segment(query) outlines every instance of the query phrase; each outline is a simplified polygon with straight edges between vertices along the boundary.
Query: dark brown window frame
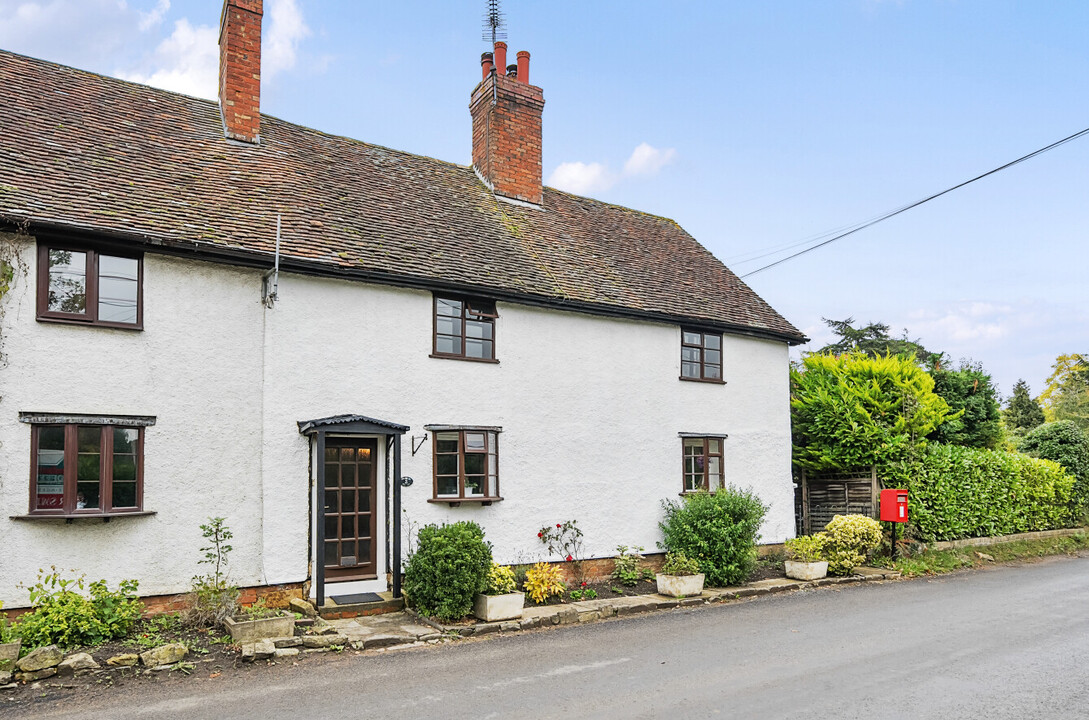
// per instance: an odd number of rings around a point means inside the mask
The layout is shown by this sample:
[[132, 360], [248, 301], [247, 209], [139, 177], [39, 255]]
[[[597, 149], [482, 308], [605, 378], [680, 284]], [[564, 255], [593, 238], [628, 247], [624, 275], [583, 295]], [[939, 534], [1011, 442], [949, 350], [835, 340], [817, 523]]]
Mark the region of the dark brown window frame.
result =
[[[701, 491], [712, 491], [709, 482], [709, 473], [710, 459], [715, 457], [719, 458], [719, 465], [718, 488], [725, 487], [725, 465], [724, 461], [725, 449], [725, 436], [712, 435], [708, 436], [682, 435], [682, 494], [690, 494]], [[688, 479], [695, 474], [688, 472], [687, 463], [689, 455], [685, 452], [686, 444], [697, 440], [702, 441], [702, 455], [692, 457], [701, 457], [703, 462], [701, 483], [700, 488], [690, 489]], [[710, 441], [717, 441], [719, 445], [719, 453], [710, 452]]]
[[[428, 428], [432, 435], [432, 472], [433, 480], [432, 497], [427, 501], [433, 503], [446, 503], [453, 507], [465, 502], [487, 505], [504, 500], [500, 493], [499, 452], [499, 436], [501, 432], [498, 428], [464, 427], [454, 427], [444, 426]], [[438, 490], [439, 477], [438, 468], [438, 434], [458, 433], [457, 466], [458, 495], [439, 495]], [[465, 453], [484, 455], [484, 477], [486, 483], [489, 477], [488, 455], [495, 454], [496, 468], [491, 495], [466, 495]], [[466, 433], [482, 433], [485, 438], [485, 447], [483, 451], [467, 451], [465, 437]], [[495, 443], [493, 454], [489, 445], [493, 436]]]
[[[88, 423], [84, 422], [43, 422], [31, 424], [31, 455], [28, 514], [24, 518], [107, 518], [149, 514], [143, 510], [145, 426], [141, 425]], [[58, 509], [37, 509], [36, 504], [38, 473], [38, 455], [40, 430], [47, 427], [63, 427], [65, 432], [63, 507]], [[132, 429], [138, 432], [136, 455], [136, 506], [117, 508], [112, 507], [113, 475], [113, 433], [114, 429]], [[99, 470], [101, 493], [100, 507], [77, 509], [78, 434], [79, 428], [97, 428], [100, 432], [99, 448], [100, 460]]]
[[[678, 379], [685, 381], [718, 384], [725, 384], [723, 373], [723, 357], [724, 353], [722, 333], [692, 328], [681, 327], [681, 353], [680, 364], [681, 372]], [[695, 348], [699, 350], [699, 377], [692, 377], [684, 375], [684, 366], [695, 361], [684, 359], [685, 348]], [[719, 352], [719, 363], [708, 363], [705, 358], [707, 350]], [[718, 348], [707, 348], [706, 343], [708, 337], [718, 337]], [[699, 344], [686, 342], [685, 334], [699, 334]], [[718, 377], [710, 377], [707, 371], [708, 367], [714, 367], [718, 369]]]
[[[143, 330], [143, 322], [144, 254], [97, 244], [65, 241], [40, 240], [38, 244], [37, 269], [37, 294], [36, 313], [38, 321], [135, 330]], [[138, 265], [136, 315], [136, 323], [121, 323], [98, 320], [99, 255], [137, 260]], [[72, 313], [48, 310], [49, 282], [49, 250], [63, 250], [87, 254], [87, 263], [85, 299], [86, 313]]]
[[[474, 362], [497, 364], [497, 343], [495, 321], [499, 316], [494, 301], [479, 297], [435, 293], [433, 297], [433, 309], [432, 313], [433, 327], [433, 343], [430, 358], [453, 359]], [[440, 334], [438, 330], [439, 318], [453, 316], [440, 316], [438, 310], [440, 300], [451, 302], [460, 302], [462, 307], [460, 316], [461, 326], [460, 331], [461, 349], [460, 353], [439, 352], [438, 347], [438, 339]], [[478, 358], [466, 355], [466, 325], [469, 320], [479, 322], [487, 322], [491, 327], [491, 357]], [[491, 313], [472, 311], [473, 302], [490, 304], [493, 309]]]

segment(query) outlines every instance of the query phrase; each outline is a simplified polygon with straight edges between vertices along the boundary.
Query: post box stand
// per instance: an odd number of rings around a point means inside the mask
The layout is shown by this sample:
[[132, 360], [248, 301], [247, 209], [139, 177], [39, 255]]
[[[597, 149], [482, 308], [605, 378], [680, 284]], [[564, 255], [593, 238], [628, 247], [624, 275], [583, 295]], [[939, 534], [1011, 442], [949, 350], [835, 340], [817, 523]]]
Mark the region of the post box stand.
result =
[[891, 558], [895, 559], [897, 555], [898, 525], [908, 521], [908, 491], [904, 489], [883, 489], [880, 494], [880, 520], [892, 522], [892, 533]]

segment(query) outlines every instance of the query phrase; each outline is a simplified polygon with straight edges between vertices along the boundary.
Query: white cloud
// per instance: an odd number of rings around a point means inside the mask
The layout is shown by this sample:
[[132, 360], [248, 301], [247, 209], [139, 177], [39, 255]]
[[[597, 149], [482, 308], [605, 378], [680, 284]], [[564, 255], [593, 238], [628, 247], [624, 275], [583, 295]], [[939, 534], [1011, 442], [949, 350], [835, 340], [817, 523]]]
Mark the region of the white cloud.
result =
[[297, 61], [297, 48], [300, 41], [312, 34], [305, 22], [295, 0], [272, 0], [268, 12], [268, 30], [263, 39], [262, 58], [262, 76], [269, 79], [279, 72], [293, 68]]
[[202, 98], [213, 99], [218, 96], [218, 69], [219, 57], [217, 28], [204, 25], [193, 27], [187, 19], [183, 18], [175, 22], [173, 33], [161, 42], [155, 50], [149, 64], [151, 69], [147, 72], [117, 72], [118, 76], [124, 79]]
[[578, 194], [607, 190], [615, 183], [615, 178], [604, 165], [597, 163], [567, 162], [559, 165], [550, 176], [548, 185], [570, 192]]
[[138, 27], [141, 32], [145, 32], [161, 23], [164, 16], [169, 10], [171, 6], [170, 0], [158, 0], [156, 6], [150, 11], [146, 12], [142, 11], [138, 11], [140, 19]]
[[644, 142], [636, 147], [624, 165], [624, 173], [629, 176], [642, 175], [653, 175], [675, 158], [676, 152], [673, 148], [657, 149]]
[[[213, 100], [218, 94], [219, 49], [219, 28], [213, 25], [193, 25], [186, 17], [175, 22], [173, 31], [170, 36], [161, 41], [149, 57], [144, 58], [139, 69], [123, 70], [116, 73], [121, 78], [172, 91]], [[262, 80], [267, 81], [275, 75], [296, 65], [298, 43], [311, 33], [295, 0], [272, 0], [266, 14], [262, 45]], [[152, 13], [170, 8], [168, 0], [162, 0]]]
[[648, 177], [654, 175], [675, 158], [676, 152], [673, 148], [657, 149], [643, 141], [634, 149], [619, 173], [612, 170], [604, 164], [595, 162], [587, 163], [579, 161], [562, 163], [553, 171], [548, 180], [548, 185], [577, 194], [605, 191], [624, 179], [635, 177]]

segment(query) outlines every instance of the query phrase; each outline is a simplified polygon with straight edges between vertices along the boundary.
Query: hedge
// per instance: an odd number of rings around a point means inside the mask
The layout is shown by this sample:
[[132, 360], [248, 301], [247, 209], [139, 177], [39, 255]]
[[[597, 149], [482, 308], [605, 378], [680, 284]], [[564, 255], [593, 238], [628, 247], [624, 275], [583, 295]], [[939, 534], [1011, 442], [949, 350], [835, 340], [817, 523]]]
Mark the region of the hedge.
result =
[[932, 444], [916, 461], [900, 466], [890, 480], [909, 490], [909, 516], [912, 533], [918, 540], [935, 541], [992, 536], [1076, 526], [1080, 511], [1074, 491], [1075, 479], [1057, 463], [1016, 453]]

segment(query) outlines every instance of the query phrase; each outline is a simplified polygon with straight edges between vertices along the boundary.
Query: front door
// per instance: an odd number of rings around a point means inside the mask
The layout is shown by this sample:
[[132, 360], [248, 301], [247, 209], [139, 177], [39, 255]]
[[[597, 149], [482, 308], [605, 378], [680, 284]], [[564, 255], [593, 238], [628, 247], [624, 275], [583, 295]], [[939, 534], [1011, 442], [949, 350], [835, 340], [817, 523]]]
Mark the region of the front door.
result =
[[327, 582], [376, 579], [376, 479], [377, 441], [373, 439], [327, 438], [325, 445], [324, 476], [324, 544], [322, 557]]

